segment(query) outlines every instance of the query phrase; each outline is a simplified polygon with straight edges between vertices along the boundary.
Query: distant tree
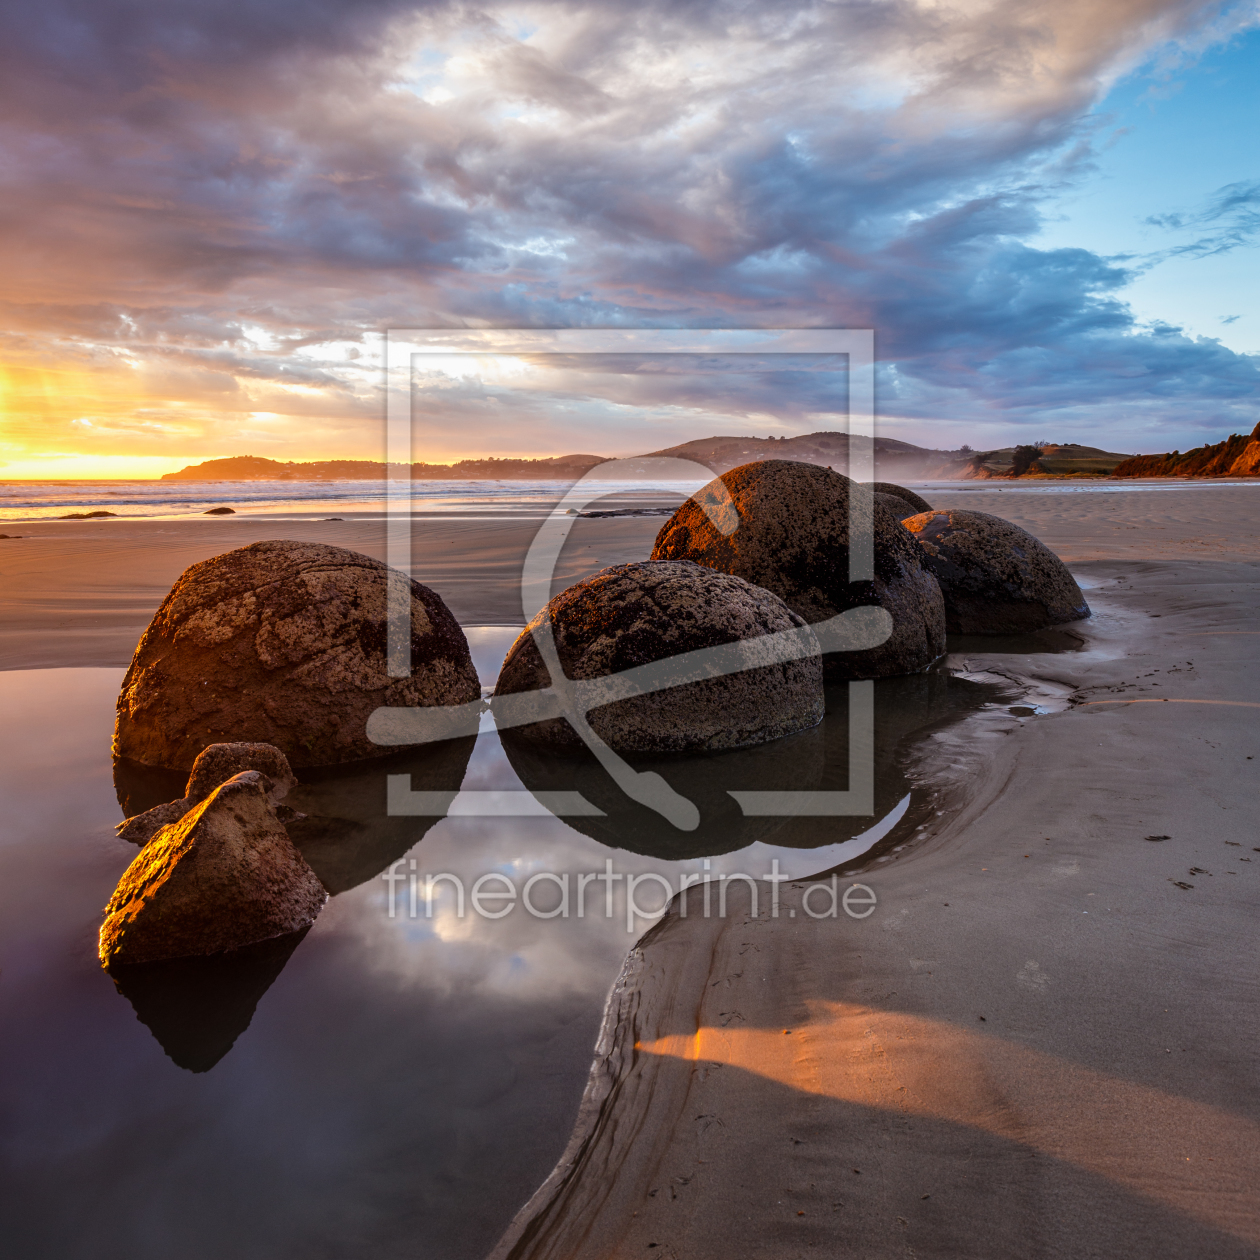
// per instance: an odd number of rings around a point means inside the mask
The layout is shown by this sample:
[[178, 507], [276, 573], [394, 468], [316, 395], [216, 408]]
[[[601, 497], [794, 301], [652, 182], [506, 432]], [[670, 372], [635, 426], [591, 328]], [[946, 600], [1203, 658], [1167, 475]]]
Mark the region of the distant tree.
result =
[[963, 444], [960, 448], [960, 454], [968, 454], [972, 453], [972, 448], [967, 444]]
[[1020, 476], [1031, 470], [1036, 465], [1042, 449], [1035, 445], [1020, 445], [1015, 447], [1013, 459], [1012, 472], [1014, 476]]

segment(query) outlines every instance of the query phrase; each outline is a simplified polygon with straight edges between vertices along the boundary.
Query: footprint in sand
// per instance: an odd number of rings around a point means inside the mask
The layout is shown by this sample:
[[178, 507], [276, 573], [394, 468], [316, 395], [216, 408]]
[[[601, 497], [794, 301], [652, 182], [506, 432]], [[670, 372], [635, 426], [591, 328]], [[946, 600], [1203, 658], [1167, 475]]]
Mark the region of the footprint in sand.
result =
[[1036, 961], [1028, 960], [1016, 976], [1017, 982], [1028, 989], [1039, 992], [1044, 992], [1050, 983], [1049, 978], [1041, 969]]

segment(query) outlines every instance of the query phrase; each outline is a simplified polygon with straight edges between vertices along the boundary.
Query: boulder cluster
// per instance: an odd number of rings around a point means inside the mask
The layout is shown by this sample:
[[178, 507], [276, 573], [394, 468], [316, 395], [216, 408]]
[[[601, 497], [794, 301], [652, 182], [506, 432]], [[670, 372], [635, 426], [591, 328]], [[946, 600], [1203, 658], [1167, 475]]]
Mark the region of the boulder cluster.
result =
[[[367, 718], [379, 706], [459, 706], [480, 700], [480, 687], [465, 635], [440, 597], [427, 587], [392, 574], [380, 561], [333, 546], [280, 540], [252, 544], [193, 566], [179, 578], [140, 641], [119, 695], [114, 737], [115, 761], [133, 781], [187, 773], [183, 795], [128, 817], [118, 828], [119, 837], [143, 846], [111, 897], [98, 943], [101, 962], [109, 967], [221, 954], [307, 930], [327, 898], [327, 888], [294, 843], [310, 821], [353, 829], [341, 819], [311, 820], [279, 803], [297, 783], [293, 767], [335, 768], [378, 757], [384, 751], [366, 739]], [[410, 673], [392, 677], [387, 658], [391, 582], [401, 582], [410, 605]], [[458, 759], [445, 746], [436, 756], [443, 776]]]
[[[641, 668], [654, 663], [649, 691], [631, 695], [606, 682], [607, 703], [586, 710], [590, 731], [615, 751], [648, 754], [747, 747], [806, 729], [822, 719], [822, 682], [907, 675], [926, 670], [945, 653], [946, 633], [999, 634], [1028, 631], [1089, 616], [1089, 610], [1066, 566], [1031, 534], [1000, 518], [977, 512], [937, 511], [911, 490], [886, 482], [863, 486], [828, 468], [794, 461], [764, 460], [729, 470], [690, 498], [663, 524], [649, 561], [604, 569], [556, 596], [522, 633], [505, 659], [493, 705], [506, 720], [520, 714], [520, 693], [543, 691], [554, 684], [538, 643], [549, 642], [557, 664], [583, 698], [598, 701], [597, 679], [649, 680]], [[882, 609], [888, 629], [882, 640], [856, 650], [830, 650], [825, 641], [810, 658], [762, 665], [776, 631], [831, 626], [846, 613], [868, 608]], [[557, 749], [576, 748], [584, 738], [571, 721], [559, 716], [518, 727], [514, 737]], [[696, 678], [687, 653], [726, 647], [721, 677]], [[850, 582], [853, 521], [869, 543], [869, 578]]]
[[[1026, 531], [986, 513], [934, 509], [914, 492], [886, 482], [863, 486], [825, 467], [768, 459], [731, 469], [688, 500], [663, 524], [649, 560], [605, 568], [555, 596], [516, 639], [503, 664], [492, 705], [522, 764], [583, 749], [651, 757], [747, 750], [816, 728], [825, 714], [824, 682], [922, 673], [944, 654], [947, 633], [1006, 634], [1031, 631], [1090, 615], [1079, 588], [1059, 558]], [[363, 815], [378, 813], [376, 777], [363, 805], [312, 819], [281, 804], [303, 767], [334, 775], [383, 753], [367, 736], [367, 719], [378, 708], [460, 707], [481, 701], [466, 636], [438, 594], [364, 555], [312, 542], [259, 542], [193, 566], [181, 576], [142, 637], [118, 697], [115, 756], [144, 775], [188, 774], [182, 796], [130, 816], [117, 831], [141, 847], [110, 900], [100, 938], [100, 959], [109, 967], [225, 953], [307, 930], [331, 891], [349, 886], [402, 839], [368, 826]], [[396, 678], [387, 661], [389, 609], [401, 590], [411, 609], [410, 672]], [[432, 794], [458, 790], [471, 743], [429, 750]]]

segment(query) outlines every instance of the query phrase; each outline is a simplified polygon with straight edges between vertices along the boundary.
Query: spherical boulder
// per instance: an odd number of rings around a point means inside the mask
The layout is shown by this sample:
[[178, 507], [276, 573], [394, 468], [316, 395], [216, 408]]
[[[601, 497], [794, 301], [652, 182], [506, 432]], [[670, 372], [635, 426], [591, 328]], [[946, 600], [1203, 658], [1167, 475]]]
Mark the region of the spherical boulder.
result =
[[227, 742], [260, 742], [277, 746], [294, 767], [333, 765], [381, 755], [364, 733], [368, 717], [377, 706], [459, 705], [479, 699], [480, 688], [464, 634], [438, 594], [410, 581], [412, 673], [407, 678], [391, 679], [386, 670], [388, 568], [370, 557], [328, 545], [282, 540], [255, 543], [195, 565], [185, 571], [159, 609], [137, 647], [118, 700], [114, 742], [116, 756], [147, 765], [187, 771], [206, 746]]
[[657, 535], [652, 560], [687, 559], [738, 576], [773, 592], [811, 625], [856, 607], [880, 605], [893, 617], [891, 637], [879, 646], [857, 652], [834, 652], [824, 658], [828, 680], [873, 678], [917, 672], [935, 661], [945, 650], [944, 604], [936, 581], [924, 566], [922, 552], [886, 507], [873, 505], [874, 581], [849, 583], [849, 496], [857, 483], [827, 468], [799, 462], [772, 460], [747, 464], [727, 472], [707, 488], [711, 496], [725, 488], [738, 516], [738, 527], [729, 535], [722, 534], [692, 498], [683, 504]]
[[937, 510], [905, 519], [903, 526], [922, 546], [928, 567], [935, 574], [944, 595], [947, 625], [951, 634], [1019, 634], [1089, 617], [1091, 611], [1074, 578], [1060, 559], [1033, 535], [1005, 520], [987, 513], [959, 510]]
[[900, 499], [908, 506], [913, 508], [916, 513], [931, 511], [931, 506], [920, 496], [911, 490], [894, 483], [877, 481], [869, 484], [874, 492]]
[[916, 508], [900, 497], [891, 495], [876, 491], [874, 495], [874, 502], [889, 512], [895, 520], [899, 522], [910, 516], [918, 514], [922, 509]]
[[[557, 657], [566, 677], [574, 681], [607, 680], [603, 688], [588, 688], [587, 721], [601, 740], [619, 752], [671, 752], [730, 749], [758, 744], [813, 727], [822, 720], [824, 709], [821, 662], [813, 633], [777, 596], [738, 577], [685, 561], [648, 561], [604, 568], [558, 595], [530, 623], [509, 650], [498, 679], [493, 706], [499, 716], [520, 708], [513, 696], [550, 687], [552, 680], [534, 636], [549, 621]], [[521, 726], [520, 736], [537, 743], [577, 749], [584, 741], [564, 717], [553, 716]], [[710, 677], [693, 678], [683, 663], [670, 667], [668, 659], [723, 645], [733, 645]], [[660, 662], [649, 690], [600, 703], [599, 691], [616, 696], [616, 674]], [[764, 635], [803, 629], [808, 657], [774, 663]]]

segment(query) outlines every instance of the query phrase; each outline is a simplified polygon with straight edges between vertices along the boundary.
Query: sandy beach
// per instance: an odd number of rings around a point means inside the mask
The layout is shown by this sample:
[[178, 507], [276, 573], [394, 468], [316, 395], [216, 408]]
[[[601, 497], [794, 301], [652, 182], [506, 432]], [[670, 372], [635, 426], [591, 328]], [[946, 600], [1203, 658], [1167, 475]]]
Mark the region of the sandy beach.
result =
[[[999, 512], [1044, 538], [1085, 582], [1095, 618], [1072, 627], [1088, 640], [1084, 651], [1041, 658], [1039, 681], [1071, 692], [1070, 710], [1011, 723], [989, 743], [978, 776], [954, 786], [937, 825], [890, 861], [844, 869], [877, 891], [879, 909], [866, 920], [805, 918], [799, 885], [785, 891], [780, 913], [709, 920], [672, 911], [629, 961], [611, 1005], [583, 1119], [566, 1159], [494, 1254], [539, 1257], [791, 1255], [828, 1251], [867, 1256], [1253, 1256], [1260, 1252], [1260, 1093], [1257, 1089], [1257, 911], [1260, 858], [1254, 806], [1260, 781], [1260, 688], [1254, 681], [1260, 497], [1245, 490], [1193, 490], [1040, 497], [1009, 491], [951, 496], [948, 504]], [[1016, 660], [968, 652], [966, 666], [1019, 676]]]
[[[1009, 488], [923, 488], [934, 505], [993, 511], [1032, 531], [1072, 565], [1096, 614], [1078, 625], [1082, 650], [1029, 657], [987, 651], [973, 640], [950, 663], [961, 672], [1013, 679], [1056, 711], [988, 723], [970, 742], [966, 723], [924, 753], [921, 772], [940, 788], [940, 814], [886, 860], [842, 868], [879, 896], [871, 917], [810, 920], [801, 909], [802, 886], [785, 887], [779, 915], [681, 916], [677, 904], [631, 955], [609, 1002], [593, 1074], [569, 1151], [499, 1244], [498, 1257], [744, 1256], [748, 1255], [1236, 1257], [1260, 1255], [1260, 1114], [1256, 915], [1260, 853], [1254, 810], [1260, 779], [1260, 685], [1254, 677], [1260, 573], [1260, 491], [1224, 485], [1057, 493]], [[243, 517], [232, 521], [40, 522], [8, 527], [23, 538], [0, 541], [0, 670], [125, 664], [154, 609], [187, 565], [260, 538], [309, 538], [384, 557], [382, 520], [330, 522]], [[465, 625], [519, 624], [518, 566], [537, 522], [506, 519], [417, 522], [414, 577], [435, 588]], [[557, 574], [557, 589], [599, 566], [647, 557], [659, 518], [579, 521]]]

